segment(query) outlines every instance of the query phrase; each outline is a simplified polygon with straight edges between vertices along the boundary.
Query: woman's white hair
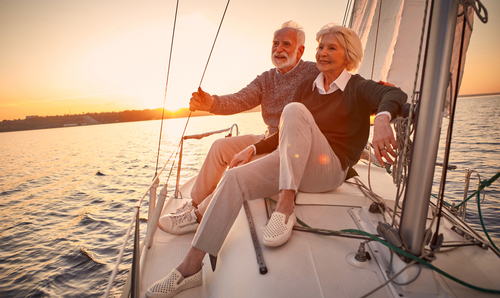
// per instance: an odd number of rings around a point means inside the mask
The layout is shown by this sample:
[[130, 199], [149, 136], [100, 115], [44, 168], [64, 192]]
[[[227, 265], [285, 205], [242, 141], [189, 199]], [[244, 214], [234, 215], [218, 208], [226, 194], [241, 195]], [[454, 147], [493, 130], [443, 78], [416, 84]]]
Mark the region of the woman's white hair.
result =
[[347, 62], [346, 70], [351, 71], [358, 69], [363, 57], [363, 50], [361, 41], [357, 34], [351, 29], [343, 26], [337, 25], [333, 23], [329, 23], [321, 28], [321, 29], [316, 35], [316, 41], [319, 43], [323, 36], [329, 34], [334, 34], [342, 47], [343, 47], [345, 54], [345, 58]]
[[274, 37], [278, 31], [285, 28], [292, 28], [296, 30], [297, 38], [297, 47], [300, 46], [304, 46], [305, 44], [305, 32], [302, 26], [301, 26], [297, 23], [296, 22], [291, 20], [282, 24], [281, 28], [276, 30], [274, 33]]

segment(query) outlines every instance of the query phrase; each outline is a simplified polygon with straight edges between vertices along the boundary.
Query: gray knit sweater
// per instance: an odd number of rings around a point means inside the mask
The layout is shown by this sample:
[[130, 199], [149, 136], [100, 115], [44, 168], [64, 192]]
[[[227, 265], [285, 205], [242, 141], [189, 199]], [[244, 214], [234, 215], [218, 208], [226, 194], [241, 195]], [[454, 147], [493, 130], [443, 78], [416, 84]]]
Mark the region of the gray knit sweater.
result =
[[301, 83], [311, 78], [314, 78], [320, 73], [314, 62], [305, 62], [301, 59], [294, 69], [282, 75], [274, 68], [262, 73], [248, 85], [237, 93], [221, 96], [213, 95], [214, 102], [209, 112], [220, 115], [230, 115], [249, 110], [261, 105], [262, 116], [267, 128], [266, 136], [272, 134], [278, 131], [279, 122], [282, 111], [285, 105], [291, 102], [298, 87]]

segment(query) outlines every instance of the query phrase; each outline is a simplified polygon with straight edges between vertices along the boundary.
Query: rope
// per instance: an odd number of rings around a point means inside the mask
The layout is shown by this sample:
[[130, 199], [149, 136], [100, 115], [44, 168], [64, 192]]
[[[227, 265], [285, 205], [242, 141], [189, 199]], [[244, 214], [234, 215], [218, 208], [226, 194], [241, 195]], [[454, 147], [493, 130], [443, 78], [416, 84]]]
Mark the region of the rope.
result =
[[[179, 0], [177, 0], [176, 8], [175, 12], [173, 29], [171, 45], [170, 50], [168, 67], [165, 88], [163, 109], [158, 148], [157, 158], [156, 165], [155, 176], [153, 180], [153, 184], [159, 176], [158, 171], [160, 148], [161, 141], [164, 116], [165, 105], [168, 86], [169, 76], [173, 47], [176, 24], [178, 9]], [[126, 245], [132, 226], [132, 222], [126, 234], [126, 238], [123, 244], [123, 246], [117, 261], [115, 269], [112, 274], [109, 281], [108, 286], [105, 297], [107, 297], [111, 288], [114, 279]], [[181, 137], [178, 145], [175, 151], [175, 155], [174, 160], [168, 176], [166, 184], [168, 185], [169, 180], [171, 176], [177, 155], [179, 153], [179, 149], [185, 134], [186, 129], [190, 119], [192, 112], [190, 112], [188, 117]], [[228, 0], [222, 19], [220, 24], [209, 56], [199, 86], [201, 86], [211, 55], [213, 50], [229, 4], [231, 0]], [[165, 164], [161, 171], [167, 166], [174, 152], [173, 151], [168, 160]], [[135, 205], [139, 207], [143, 199], [146, 196], [147, 192], [146, 192], [139, 202]], [[139, 208], [135, 208], [135, 212], [139, 213]], [[148, 189], [151, 188], [152, 184]], [[135, 219], [134, 215], [133, 222]]]
[[175, 12], [174, 17], [173, 31], [172, 34], [171, 44], [169, 56], [169, 60], [167, 69], [167, 73], [165, 86], [164, 99], [163, 105], [161, 122], [159, 138], [157, 157], [156, 164], [155, 175], [155, 177], [158, 170], [159, 163], [160, 149], [161, 145], [162, 133], [164, 119], [164, 115], [168, 85], [170, 69], [172, 53], [173, 49], [174, 40], [176, 24], [178, 11], [179, 0], [177, 0]]
[[199, 87], [201, 87], [202, 82], [204, 78], [206, 70], [207, 70], [210, 59], [217, 39], [223, 22], [226, 12], [230, 2], [230, 0], [228, 0], [220, 23], [218, 29], [217, 33], [215, 37], [214, 42], [211, 49], [203, 74], [200, 81]]
[[[220, 23], [214, 41], [205, 67], [199, 84], [199, 87], [201, 87], [206, 71], [208, 67], [209, 62], [214, 48], [223, 22], [230, 0], [228, 0]], [[187, 128], [190, 118], [192, 114], [192, 112], [191, 110], [187, 118], [185, 126], [183, 132], [181, 136], [181, 142], [185, 135], [185, 132]]]
[[[476, 198], [478, 209], [478, 214], [483, 231], [494, 248], [499, 252], [500, 252], [500, 250], [496, 245], [489, 235], [484, 224], [483, 218], [480, 205], [481, 201], [480, 196], [480, 192], [492, 184], [495, 180], [499, 181], [500, 176], [500, 172], [494, 175], [494, 176], [487, 180], [484, 180], [479, 183], [478, 189], [458, 205], [454, 206], [452, 204], [448, 203], [443, 200], [443, 203], [455, 210], [459, 208], [474, 196], [477, 196], [477, 200]], [[434, 194], [432, 196], [437, 198]]]
[[[458, 0], [459, 4], [463, 6], [464, 7], [463, 12], [466, 21], [471, 31], [473, 30], [473, 28], [468, 16], [467, 11], [469, 7], [472, 7], [476, 13], [477, 16], [479, 20], [483, 23], [487, 23], [488, 21], [488, 13], [486, 9], [482, 3], [478, 0]], [[480, 14], [484, 11], [484, 16]]]
[[[419, 73], [421, 58], [423, 49], [425, 30], [427, 19], [427, 12], [429, 5], [429, 1], [427, 0], [425, 4], [424, 13], [424, 17], [422, 23], [422, 27], [417, 62], [410, 108], [406, 126], [406, 134], [397, 134], [397, 137], [405, 136], [404, 139], [404, 144], [402, 148], [399, 148], [400, 144], [398, 140], [398, 151], [402, 155], [397, 157], [396, 158], [393, 174], [394, 182], [398, 185], [396, 198], [395, 200], [394, 213], [396, 215], [399, 202], [402, 197], [406, 187], [406, 180], [408, 169], [412, 142], [410, 138], [411, 134], [413, 134], [415, 124], [413, 119], [415, 110], [416, 103], [418, 103], [418, 98], [419, 92], [416, 92]], [[395, 122], [395, 128], [397, 132], [404, 124], [398, 120], [397, 125]], [[395, 226], [395, 216], [393, 216], [393, 220], [391, 226]]]
[[394, 185], [401, 181], [405, 177], [402, 174], [408, 167], [410, 163], [410, 153], [413, 146], [413, 141], [408, 137], [413, 134], [414, 128], [410, 119], [406, 118], [399, 117], [394, 120], [394, 129], [396, 133], [397, 151], [397, 155], [395, 160], [395, 164], [393, 168], [393, 179]]
[[[469, 288], [482, 292], [494, 294], [500, 294], [500, 290], [484, 288], [472, 285], [453, 276], [434, 266], [423, 259], [428, 254], [424, 254], [420, 257], [417, 257], [412, 254], [405, 251], [391, 244], [377, 236], [364, 231], [353, 229], [344, 229], [339, 231], [329, 231], [335, 235], [345, 234], [352, 235], [359, 235], [366, 236], [384, 245], [399, 254], [409, 258], [416, 262], [426, 266], [449, 279]], [[297, 217], [297, 222], [304, 226], [305, 228], [309, 228], [314, 229], [309, 226]], [[405, 266], [402, 271], [406, 269]], [[397, 275], [392, 278], [393, 280]], [[366, 295], [362, 297], [366, 297]]]
[[[350, 229], [346, 229], [338, 231], [333, 230], [313, 228], [297, 217], [296, 218], [298, 223], [304, 227], [302, 228], [294, 228], [296, 230], [315, 233], [328, 236], [345, 236], [349, 235], [354, 236], [354, 235], [367, 236], [360, 239], [367, 239], [366, 237], [379, 242], [395, 252], [396, 252], [413, 260], [411, 263], [386, 282], [372, 291], [362, 297], [367, 297], [383, 287], [393, 280], [406, 269], [417, 262], [458, 283], [469, 288], [482, 292], [496, 294], [500, 294], [500, 290], [488, 289], [472, 285], [453, 276], [432, 265], [423, 259], [429, 255], [426, 253], [419, 257], [417, 257], [403, 250], [398, 248], [383, 240], [378, 235], [374, 235], [360, 230]], [[470, 196], [473, 197], [476, 193], [478, 197], [477, 201], [479, 217], [480, 217], [482, 227], [487, 237], [494, 248], [498, 251], [498, 248], [488, 234], [483, 221], [480, 206], [479, 191], [486, 187], [491, 185], [496, 180], [500, 177], [500, 171], [490, 179], [482, 181], [478, 190]], [[266, 196], [267, 200], [277, 203], [276, 201]], [[433, 221], [437, 218], [434, 215]]]
[[395, 163], [392, 174], [393, 176], [393, 183], [398, 185], [394, 206], [394, 214], [393, 214], [391, 226], [395, 226], [396, 222], [395, 216], [399, 207], [399, 203], [406, 187], [406, 178], [410, 161], [410, 154], [413, 144], [413, 143], [409, 136], [413, 134], [414, 129], [411, 112], [409, 118], [403, 118], [399, 117], [394, 120], [394, 128], [396, 132], [397, 150], [397, 155], [395, 159]]
[[378, 41], [378, 35], [380, 20], [381, 13], [382, 7], [382, 0], [380, 0], [379, 11], [379, 13], [377, 21], [377, 26], [375, 43], [374, 48], [373, 59], [372, 64], [371, 75], [370, 79], [373, 79], [374, 66], [375, 62], [377, 45]]
[[[176, 25], [177, 16], [179, 0], [177, 0], [176, 10], [175, 13], [173, 30], [171, 46], [170, 50], [168, 67], [166, 83], [165, 89], [164, 102], [162, 116], [162, 120], [161, 124], [159, 140], [157, 157], [156, 168], [157, 172], [158, 167], [160, 151], [160, 147], [162, 135], [163, 122], [164, 118], [164, 114], [166, 98], [168, 86], [168, 83], [170, 68], [172, 51]], [[215, 37], [211, 50], [200, 81], [199, 86], [200, 88], [202, 83], [213, 51], [221, 28], [224, 19], [230, 2], [230, 0], [228, 0]], [[188, 124], [192, 114], [191, 110], [187, 118], [186, 123], [183, 130], [178, 147], [179, 147], [181, 142], [184, 137]]]
[[[455, 91], [452, 86], [453, 83], [450, 75], [450, 101], [451, 109], [446, 141], [445, 146], [443, 161], [443, 166], [440, 185], [438, 195], [437, 218], [437, 222], [432, 244], [434, 247], [438, 240], [439, 230], [444, 198], [445, 186], [448, 169], [449, 158], [450, 154], [452, 137], [454, 120], [455, 117], [456, 105], [458, 95], [458, 91], [460, 84], [460, 80], [462, 69], [462, 58], [464, 54], [465, 33], [466, 29], [466, 21], [463, 22], [459, 54], [457, 76], [455, 86]], [[466, 10], [463, 16], [467, 15]]]
[[489, 186], [496, 180], [500, 178], [500, 172], [496, 174], [493, 177], [488, 180], [485, 180], [481, 181], [480, 185], [477, 190], [473, 193], [466, 199], [455, 207], [456, 208], [458, 208], [473, 197], [485, 188]]
[[482, 227], [485, 234], [492, 245], [496, 250], [500, 252], [500, 250], [496, 245], [489, 235], [484, 224], [480, 206], [480, 195], [478, 192], [477, 197], [477, 201], [478, 213], [481, 224]]
[[[382, 288], [391, 282], [392, 282], [398, 285], [403, 286], [411, 283], [415, 281], [419, 276], [421, 271], [421, 266], [417, 275], [414, 279], [407, 283], [401, 284], [396, 283], [394, 280], [407, 269], [411, 266], [417, 263], [417, 261], [412, 261], [403, 268], [396, 274], [392, 277], [387, 280], [387, 281], [368, 293], [362, 296], [361, 298], [364, 298], [369, 296]], [[391, 263], [392, 261], [392, 249], [391, 251]], [[420, 258], [425, 257], [425, 255], [421, 256], [420, 257]]]
[[415, 261], [423, 265], [424, 265], [442, 275], [460, 284], [475, 290], [482, 292], [496, 294], [500, 294], [500, 290], [488, 289], [472, 285], [457, 278], [445, 272], [429, 263], [421, 258], [415, 256], [403, 250], [396, 247], [374, 235], [363, 231], [352, 229], [347, 229], [339, 231], [342, 232], [367, 236], [376, 241], [388, 247], [394, 251]]

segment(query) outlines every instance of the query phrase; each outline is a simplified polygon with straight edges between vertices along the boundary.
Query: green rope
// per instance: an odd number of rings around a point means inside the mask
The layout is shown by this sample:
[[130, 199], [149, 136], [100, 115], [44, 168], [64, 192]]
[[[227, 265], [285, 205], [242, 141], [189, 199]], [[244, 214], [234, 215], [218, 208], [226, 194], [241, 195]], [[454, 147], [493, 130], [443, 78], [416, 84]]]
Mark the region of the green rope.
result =
[[[443, 200], [443, 203], [449, 207], [450, 207], [455, 210], [457, 210], [464, 204], [473, 197], [477, 195], [478, 197], [478, 202], [479, 200], [479, 195], [481, 191], [485, 188], [490, 186], [494, 181], [500, 178], [500, 171], [488, 180], [484, 180], [480, 182], [478, 189], [458, 205], [451, 204]], [[431, 194], [431, 196], [437, 199], [439, 198], [435, 194]], [[483, 220], [479, 212], [479, 214], [481, 221]], [[484, 226], [483, 225], [483, 230], [485, 230]], [[496, 247], [494, 244], [493, 245]]]
[[[499, 178], [500, 178], [500, 171], [488, 180], [484, 180], [480, 182], [478, 189], [461, 203], [456, 206], [454, 206], [443, 200], [444, 203], [449, 206], [456, 210], [462, 205], [472, 198], [472, 197], [477, 196], [477, 200], [478, 214], [482, 228], [486, 236], [491, 244], [496, 250], [500, 252], [500, 250], [496, 245], [489, 235], [484, 224], [484, 222], [481, 211], [480, 202], [480, 192], [485, 188], [491, 186], [491, 184]], [[436, 198], [438, 197], [432, 194], [431, 195]]]
[[489, 186], [496, 180], [499, 178], [500, 178], [500, 172], [498, 172], [498, 173], [488, 180], [484, 180], [480, 182], [480, 185], [477, 190], [466, 199], [462, 202], [455, 207], [458, 208], [481, 191], [485, 188]]
[[[452, 204], [449, 203], [443, 200], [443, 203], [448, 206], [451, 207], [452, 207]], [[431, 196], [437, 199], [438, 199], [438, 196], [433, 194], [431, 194]]]
[[477, 203], [479, 219], [480, 219], [481, 225], [485, 234], [490, 242], [497, 251], [500, 251], [498, 247], [496, 246], [494, 242], [490, 237], [488, 233], [484, 224], [482, 215], [480, 205], [480, 195], [478, 192], [477, 197]]
[[444, 276], [460, 284], [473, 289], [479, 291], [492, 294], [500, 294], [500, 290], [487, 289], [485, 288], [475, 286], [461, 280], [451, 275], [432, 265], [424, 260], [417, 257], [403, 250], [396, 247], [374, 235], [363, 231], [352, 229], [348, 229], [339, 231], [345, 233], [362, 235], [367, 236], [380, 243], [386, 246], [396, 252], [422, 264]]
[[[396, 252], [409, 258], [421, 264], [426, 266], [431, 269], [448, 278], [462, 285], [478, 291], [493, 294], [500, 294], [500, 290], [488, 289], [472, 285], [457, 278], [451, 275], [432, 265], [426, 261], [411, 254], [401, 249], [394, 246], [382, 239], [377, 236], [364, 231], [353, 229], [345, 229], [338, 231], [329, 231], [333, 234], [346, 234], [359, 235], [366, 236], [382, 244]], [[307, 228], [314, 230], [320, 230], [311, 227], [297, 217], [296, 218], [298, 223]], [[268, 197], [266, 197], [267, 200], [277, 203], [276, 201]]]

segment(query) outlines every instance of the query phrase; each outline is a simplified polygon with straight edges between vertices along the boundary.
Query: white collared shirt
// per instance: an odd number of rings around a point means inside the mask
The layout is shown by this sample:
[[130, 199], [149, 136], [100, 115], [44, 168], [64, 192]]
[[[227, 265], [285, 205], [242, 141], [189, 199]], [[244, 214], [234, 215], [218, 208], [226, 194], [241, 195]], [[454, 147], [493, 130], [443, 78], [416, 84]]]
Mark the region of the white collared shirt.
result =
[[312, 91], [316, 88], [318, 89], [319, 94], [330, 94], [334, 92], [339, 89], [343, 92], [348, 82], [352, 75], [344, 69], [343, 71], [335, 81], [331, 83], [329, 87], [330, 87], [328, 91], [326, 93], [324, 86], [324, 74], [320, 73], [313, 83], [312, 86]]
[[[316, 88], [318, 89], [318, 93], [323, 95], [332, 93], [339, 89], [344, 92], [346, 86], [352, 75], [344, 69], [343, 71], [335, 81], [331, 83], [328, 92], [325, 91], [324, 84], [324, 77], [323, 73], [320, 73], [315, 80], [312, 85], [312, 91]], [[383, 115], [387, 115], [389, 118], [389, 120], [392, 120], [391, 114], [386, 111], [382, 111], [378, 113], [377, 112], [376, 117]]]

